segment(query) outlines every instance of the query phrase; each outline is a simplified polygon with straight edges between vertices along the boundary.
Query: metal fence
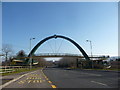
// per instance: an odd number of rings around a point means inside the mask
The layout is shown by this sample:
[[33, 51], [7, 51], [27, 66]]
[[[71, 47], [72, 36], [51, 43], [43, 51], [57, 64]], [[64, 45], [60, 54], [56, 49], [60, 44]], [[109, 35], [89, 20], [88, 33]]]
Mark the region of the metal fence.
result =
[[26, 66], [0, 66], [0, 73], [5, 73], [14, 72], [21, 69], [25, 68], [28, 69], [30, 67]]

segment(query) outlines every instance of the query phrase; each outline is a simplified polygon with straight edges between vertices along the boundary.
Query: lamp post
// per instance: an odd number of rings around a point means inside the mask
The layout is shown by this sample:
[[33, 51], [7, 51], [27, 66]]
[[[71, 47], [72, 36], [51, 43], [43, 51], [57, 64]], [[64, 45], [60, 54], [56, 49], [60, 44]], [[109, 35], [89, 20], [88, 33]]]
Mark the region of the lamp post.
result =
[[[32, 55], [30, 53], [30, 70], [32, 67]], [[30, 38], [30, 52], [31, 50], [31, 40], [36, 39], [34, 38]]]
[[[90, 40], [86, 40], [86, 42], [90, 42], [90, 46], [91, 52], [91, 56], [92, 58], [92, 41]], [[92, 69], [93, 67], [93, 60], [92, 62]], [[91, 59], [91, 60], [92, 60], [93, 59]]]

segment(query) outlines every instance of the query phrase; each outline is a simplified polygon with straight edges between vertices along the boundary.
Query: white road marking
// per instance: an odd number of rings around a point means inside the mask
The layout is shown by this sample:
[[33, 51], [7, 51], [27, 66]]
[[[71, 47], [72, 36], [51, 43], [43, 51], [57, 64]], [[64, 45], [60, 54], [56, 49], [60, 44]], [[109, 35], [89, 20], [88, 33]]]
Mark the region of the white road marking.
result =
[[12, 83], [25, 76], [29, 74], [37, 72], [38, 71], [34, 71], [29, 73], [24, 74], [19, 77], [8, 82], [2, 85], [0, 85], [0, 88], [3, 88], [8, 85]]
[[25, 82], [21, 81], [17, 83], [22, 84]]
[[93, 74], [85, 73], [87, 74], [95, 76], [101, 76], [103, 75], [97, 74]]
[[99, 74], [98, 74], [86, 73], [82, 73], [80, 74], [85, 74], [95, 76], [103, 76]]
[[[99, 74], [88, 73], [80, 72], [80, 74], [84, 74], [94, 76], [103, 76]], [[75, 71], [71, 71], [73, 73], [77, 73]]]
[[33, 80], [29, 80], [28, 83], [29, 83]]
[[40, 83], [42, 83], [42, 80], [39, 80]]
[[37, 80], [37, 83], [39, 83], [39, 80]]
[[37, 81], [35, 80], [32, 82], [35, 83]]
[[106, 86], [108, 85], [106, 84], [94, 81], [90, 81], [94, 83], [95, 83]]

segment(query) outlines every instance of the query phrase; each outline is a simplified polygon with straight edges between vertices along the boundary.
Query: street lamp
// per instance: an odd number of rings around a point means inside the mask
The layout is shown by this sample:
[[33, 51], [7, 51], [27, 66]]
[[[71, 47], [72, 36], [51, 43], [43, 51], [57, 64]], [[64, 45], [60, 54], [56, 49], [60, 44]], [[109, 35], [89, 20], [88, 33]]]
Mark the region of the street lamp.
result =
[[[91, 56], [92, 58], [92, 41], [90, 40], [86, 40], [86, 42], [90, 42], [90, 46], [91, 52]], [[93, 67], [93, 60], [92, 62], [92, 69]], [[93, 59], [91, 59], [91, 60], [92, 60]]]
[[[32, 67], [32, 55], [30, 53], [30, 70]], [[30, 52], [31, 50], [31, 40], [34, 40], [36, 38], [30, 38]]]

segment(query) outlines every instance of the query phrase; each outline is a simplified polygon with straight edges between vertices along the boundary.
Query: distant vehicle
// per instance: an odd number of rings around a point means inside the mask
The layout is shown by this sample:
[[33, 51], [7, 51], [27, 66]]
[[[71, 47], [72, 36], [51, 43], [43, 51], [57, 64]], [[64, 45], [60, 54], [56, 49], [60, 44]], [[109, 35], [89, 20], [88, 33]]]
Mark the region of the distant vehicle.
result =
[[112, 67], [110, 66], [109, 66], [105, 68], [107, 68], [108, 69]]

